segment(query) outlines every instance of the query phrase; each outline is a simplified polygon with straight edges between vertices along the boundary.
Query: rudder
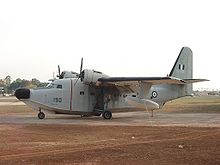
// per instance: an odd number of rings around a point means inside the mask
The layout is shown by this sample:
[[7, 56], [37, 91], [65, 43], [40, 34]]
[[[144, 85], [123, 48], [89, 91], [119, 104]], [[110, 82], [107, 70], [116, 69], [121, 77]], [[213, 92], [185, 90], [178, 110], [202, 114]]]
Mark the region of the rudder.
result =
[[[175, 63], [169, 75], [171, 77], [175, 77], [181, 79], [192, 79], [193, 77], [193, 53], [191, 49], [187, 47], [183, 47], [180, 52], [178, 58], [177, 58]], [[185, 95], [191, 95], [192, 93], [192, 84], [189, 84], [185, 85]]]
[[191, 49], [187, 47], [183, 47], [181, 50], [179, 55], [169, 75], [170, 76], [182, 79], [192, 79], [193, 75], [193, 57], [192, 59], [193, 54]]

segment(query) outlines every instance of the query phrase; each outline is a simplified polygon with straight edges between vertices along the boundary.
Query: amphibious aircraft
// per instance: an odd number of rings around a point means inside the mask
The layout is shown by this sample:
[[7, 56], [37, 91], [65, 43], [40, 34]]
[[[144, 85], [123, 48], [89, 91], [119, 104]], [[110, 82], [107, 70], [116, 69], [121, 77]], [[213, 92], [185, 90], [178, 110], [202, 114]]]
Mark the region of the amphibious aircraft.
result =
[[168, 101], [178, 98], [190, 95], [192, 94], [192, 83], [204, 81], [209, 81], [205, 79], [192, 79], [193, 71], [193, 54], [190, 48], [186, 47], [183, 47], [180, 52], [169, 75], [165, 77], [110, 77], [101, 72], [93, 70], [85, 69], [83, 71], [83, 58], [81, 61], [80, 73], [64, 71], [60, 75], [60, 68], [58, 67], [59, 72], [58, 79], [54, 79], [46, 88], [34, 89], [20, 88], [15, 91], [15, 96], [38, 112], [38, 119], [45, 119], [45, 111], [49, 111], [58, 114], [69, 114], [85, 116], [98, 116], [102, 115], [104, 119], [112, 119], [112, 111], [125, 109], [128, 111], [135, 108], [138, 109], [156, 110], [162, 108], [164, 104]]

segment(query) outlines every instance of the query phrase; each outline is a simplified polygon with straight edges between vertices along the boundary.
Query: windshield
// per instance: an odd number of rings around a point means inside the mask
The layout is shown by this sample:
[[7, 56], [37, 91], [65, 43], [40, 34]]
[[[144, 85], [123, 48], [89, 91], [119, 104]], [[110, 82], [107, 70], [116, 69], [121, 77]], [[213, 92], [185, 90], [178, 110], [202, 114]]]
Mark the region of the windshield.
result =
[[58, 88], [62, 89], [62, 85], [58, 84], [51, 83], [49, 84], [48, 84], [46, 88]]
[[54, 88], [55, 84], [53, 83], [51, 83], [47, 85], [46, 88]]

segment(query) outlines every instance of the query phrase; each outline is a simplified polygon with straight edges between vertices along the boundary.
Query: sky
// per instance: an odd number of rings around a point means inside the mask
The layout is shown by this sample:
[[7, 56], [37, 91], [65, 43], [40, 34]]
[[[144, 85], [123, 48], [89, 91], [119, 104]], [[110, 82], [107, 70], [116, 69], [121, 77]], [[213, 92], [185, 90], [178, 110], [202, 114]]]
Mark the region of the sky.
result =
[[70, 70], [79, 72], [81, 56], [85, 59], [83, 68], [98, 70], [110, 76], [166, 76], [170, 71], [182, 47], [187, 46], [192, 49], [194, 57], [194, 78], [202, 78], [209, 79], [209, 82], [198, 83], [194, 85], [194, 89], [220, 89], [219, 67], [220, 43], [220, 1], [216, 0], [117, 0], [106, 1], [104, 0], [60, 1], [54, 0], [9, 0], [11, 1], [0, 0], [0, 79], [4, 78], [9, 74], [14, 81], [16, 78], [29, 79], [36, 78], [42, 81], [47, 81], [53, 77], [53, 72], [57, 73], [57, 65], [61, 65], [61, 70]]

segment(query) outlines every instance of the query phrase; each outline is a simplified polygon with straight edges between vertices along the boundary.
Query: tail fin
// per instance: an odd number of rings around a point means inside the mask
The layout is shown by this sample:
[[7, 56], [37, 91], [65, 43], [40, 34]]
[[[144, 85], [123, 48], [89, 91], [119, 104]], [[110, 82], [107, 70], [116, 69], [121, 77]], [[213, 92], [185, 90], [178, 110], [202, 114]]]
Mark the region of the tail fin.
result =
[[182, 79], [192, 79], [193, 73], [193, 58], [192, 56], [193, 54], [191, 49], [187, 47], [183, 47], [181, 50], [179, 55], [169, 75], [170, 76]]
[[[169, 75], [171, 77], [175, 77], [181, 79], [192, 79], [193, 75], [193, 54], [191, 49], [187, 47], [183, 47], [181, 50], [179, 55]], [[192, 84], [188, 84], [186, 85], [185, 86], [185, 94], [187, 95], [191, 95], [192, 91]]]

